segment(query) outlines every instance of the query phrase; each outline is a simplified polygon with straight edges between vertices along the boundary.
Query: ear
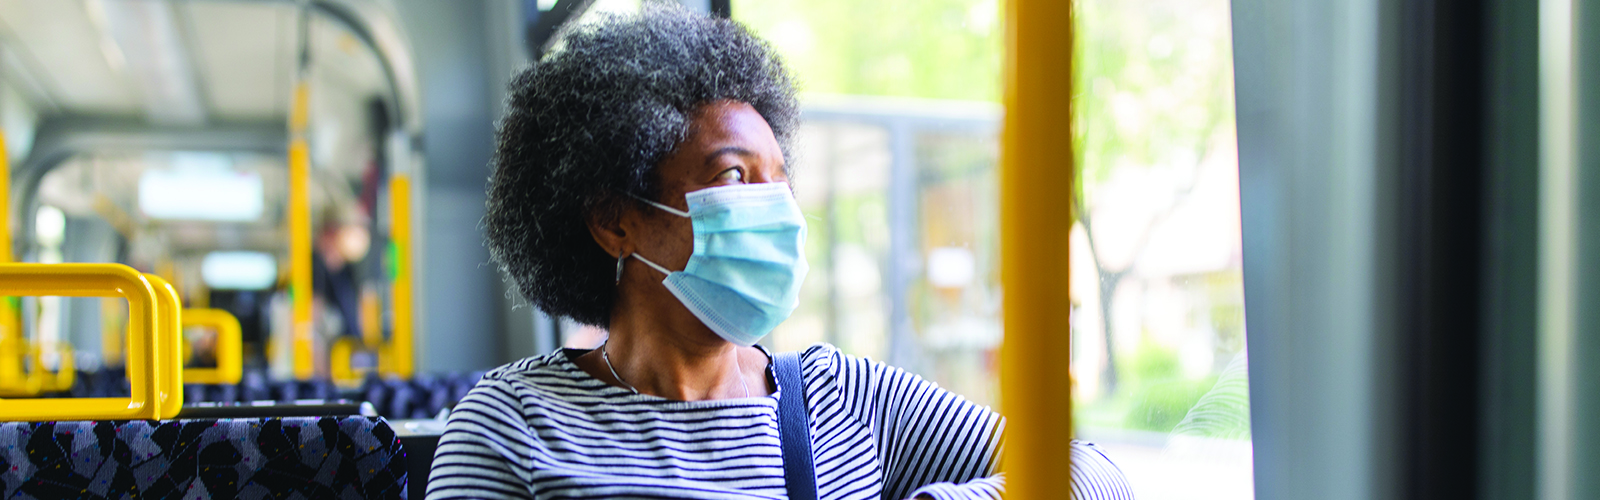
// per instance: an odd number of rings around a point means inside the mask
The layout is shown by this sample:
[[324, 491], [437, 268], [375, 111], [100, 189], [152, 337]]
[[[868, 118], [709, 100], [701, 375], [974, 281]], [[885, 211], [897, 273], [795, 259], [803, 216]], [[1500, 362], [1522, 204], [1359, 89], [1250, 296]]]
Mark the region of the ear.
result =
[[634, 251], [634, 242], [628, 228], [633, 226], [623, 220], [630, 217], [637, 217], [636, 211], [625, 208], [621, 208], [614, 211], [598, 210], [590, 213], [586, 222], [587, 228], [597, 244], [605, 251], [613, 257], [619, 258]]

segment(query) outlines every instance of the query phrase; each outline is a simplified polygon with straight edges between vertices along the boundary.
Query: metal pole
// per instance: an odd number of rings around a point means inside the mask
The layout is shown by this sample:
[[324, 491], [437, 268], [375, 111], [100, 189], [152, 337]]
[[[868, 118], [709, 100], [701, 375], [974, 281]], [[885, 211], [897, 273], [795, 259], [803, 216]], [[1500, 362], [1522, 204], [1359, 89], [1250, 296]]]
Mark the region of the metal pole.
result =
[[1075, 176], [1072, 147], [1073, 3], [1053, 0], [1013, 0], [1006, 3], [1006, 51], [1003, 100], [1005, 107], [1001, 146], [1000, 191], [1001, 282], [1004, 296], [1003, 321], [1006, 335], [1001, 347], [1002, 409], [1008, 420], [1004, 462], [1008, 498], [1023, 499], [1066, 496], [1072, 430], [1070, 381], [1069, 244]]
[[917, 241], [919, 217], [917, 211], [918, 184], [914, 146], [915, 136], [911, 124], [898, 119], [888, 126], [891, 154], [888, 202], [888, 215], [890, 232], [889, 257], [885, 271], [888, 283], [887, 291], [890, 303], [888, 356], [890, 364], [912, 372], [921, 372], [920, 358], [917, 340], [910, 314], [910, 289], [919, 267], [920, 253]]
[[290, 296], [292, 313], [293, 374], [296, 379], [307, 380], [314, 376], [312, 317], [312, 230], [309, 193], [310, 173], [309, 150], [306, 135], [309, 117], [310, 23], [310, 10], [303, 7], [301, 13], [298, 73], [289, 120], [289, 224], [291, 276]]

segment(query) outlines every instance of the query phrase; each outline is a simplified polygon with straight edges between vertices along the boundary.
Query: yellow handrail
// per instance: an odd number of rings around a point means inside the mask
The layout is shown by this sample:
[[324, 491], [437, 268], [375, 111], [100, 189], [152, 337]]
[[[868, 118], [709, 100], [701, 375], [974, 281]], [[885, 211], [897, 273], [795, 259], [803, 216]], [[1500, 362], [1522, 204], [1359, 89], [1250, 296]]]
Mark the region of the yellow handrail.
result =
[[175, 288], [161, 277], [147, 273], [143, 276], [150, 281], [156, 292], [158, 331], [166, 339], [159, 354], [162, 380], [162, 386], [168, 389], [156, 399], [161, 407], [161, 414], [168, 417], [176, 416], [182, 407], [183, 383], [183, 360], [181, 353], [183, 342], [181, 327], [181, 301]]
[[[37, 394], [37, 389], [29, 393], [30, 383], [23, 370], [23, 361], [28, 349], [22, 333], [19, 311], [9, 299], [0, 296], [0, 387], [7, 395], [19, 391], [29, 394]], [[12, 261], [12, 241], [10, 229], [10, 177], [9, 154], [6, 147], [4, 130], [0, 128], [0, 263], [8, 263]]]
[[395, 276], [392, 285], [393, 315], [393, 332], [389, 344], [380, 348], [380, 364], [385, 372], [406, 379], [411, 378], [414, 372], [413, 321], [413, 285], [412, 252], [413, 246], [412, 223], [412, 186], [408, 174], [396, 174], [391, 177], [389, 189], [391, 216], [391, 238], [395, 247]]
[[40, 381], [27, 375], [24, 365], [30, 349], [29, 343], [22, 333], [21, 314], [11, 297], [0, 297], [0, 397], [15, 396], [32, 396], [41, 393], [43, 388], [36, 383]]
[[101, 348], [102, 364], [107, 367], [122, 367], [124, 363], [124, 337], [128, 326], [122, 322], [126, 319], [126, 312], [121, 308], [123, 304], [110, 297], [104, 297], [101, 301], [101, 335], [102, 341]]
[[242, 332], [240, 324], [234, 315], [225, 310], [204, 308], [183, 309], [182, 325], [185, 329], [192, 326], [212, 329], [216, 334], [214, 350], [217, 365], [213, 368], [184, 368], [182, 377], [186, 383], [209, 384], [238, 384], [242, 377]]
[[1003, 413], [1008, 418], [1004, 465], [1008, 498], [1024, 499], [1066, 497], [1070, 487], [1063, 479], [1069, 477], [1072, 431], [1069, 304], [1069, 244], [1075, 176], [1072, 125], [1074, 27], [1072, 2], [1059, 0], [1010, 0], [1006, 3], [1004, 107], [1000, 167], [1001, 265], [1004, 334], [1000, 365]]
[[167, 331], [162, 331], [158, 310], [161, 304], [156, 286], [136, 270], [120, 264], [56, 264], [0, 263], [0, 296], [107, 296], [124, 298], [129, 304], [129, 352], [126, 360], [131, 397], [123, 398], [11, 399], [0, 402], [0, 421], [153, 419], [170, 418], [176, 414], [164, 412], [163, 401], [177, 400], [181, 405], [181, 382], [176, 385], [164, 374], [162, 352], [174, 349], [178, 334], [175, 321]]
[[290, 295], [292, 314], [291, 320], [293, 373], [296, 378], [303, 380], [309, 379], [314, 375], [312, 317], [312, 230], [310, 207], [310, 163], [309, 150], [305, 134], [309, 111], [309, 83], [303, 80], [295, 88], [290, 119], [289, 180]]
[[341, 336], [330, 348], [329, 372], [331, 380], [337, 385], [343, 387], [354, 387], [360, 385], [365, 375], [370, 369], [356, 369], [352, 367], [351, 358], [360, 348], [366, 348], [366, 343], [353, 337]]
[[11, 214], [10, 193], [10, 174], [9, 157], [6, 147], [3, 129], [0, 129], [0, 263], [10, 263], [13, 259], [13, 255], [10, 214]]

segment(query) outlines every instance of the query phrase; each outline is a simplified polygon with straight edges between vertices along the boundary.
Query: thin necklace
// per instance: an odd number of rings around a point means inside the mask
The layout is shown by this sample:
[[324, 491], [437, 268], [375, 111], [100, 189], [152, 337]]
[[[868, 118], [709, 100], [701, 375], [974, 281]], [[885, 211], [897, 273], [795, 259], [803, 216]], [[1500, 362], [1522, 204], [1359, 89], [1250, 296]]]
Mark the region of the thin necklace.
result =
[[[631, 384], [626, 381], [617, 373], [609, 359], [608, 353], [605, 348], [609, 341], [607, 339], [600, 347], [602, 354], [602, 358], [611, 373], [615, 379], [624, 385], [636, 395], [641, 393]], [[739, 380], [743, 389], [745, 398], [749, 398], [750, 394], [747, 383], [742, 375], [742, 368], [736, 357], [736, 366]]]

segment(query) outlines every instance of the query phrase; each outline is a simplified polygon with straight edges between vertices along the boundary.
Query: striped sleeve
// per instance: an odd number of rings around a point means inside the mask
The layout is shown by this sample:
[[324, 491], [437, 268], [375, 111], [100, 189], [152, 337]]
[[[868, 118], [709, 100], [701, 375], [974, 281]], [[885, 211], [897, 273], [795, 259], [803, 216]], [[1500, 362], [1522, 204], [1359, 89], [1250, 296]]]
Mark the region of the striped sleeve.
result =
[[530, 458], [513, 450], [529, 450], [534, 439], [529, 426], [523, 418], [515, 392], [506, 381], [491, 379], [495, 374], [490, 374], [471, 390], [453, 410], [437, 448], [426, 491], [426, 500], [442, 500], [460, 498], [534, 499], [530, 478], [517, 472], [531, 470]]
[[973, 403], [917, 376], [887, 365], [832, 351], [832, 361], [847, 409], [877, 437], [879, 457], [884, 469], [884, 498], [901, 499], [922, 495], [940, 500], [998, 498], [1003, 491], [1003, 478], [996, 474], [996, 463], [1001, 447], [1003, 419], [987, 407]]
[[1123, 472], [1097, 447], [1091, 443], [1076, 441], [1072, 443], [1071, 462], [1071, 478], [1072, 500], [1133, 500], [1134, 496]]

